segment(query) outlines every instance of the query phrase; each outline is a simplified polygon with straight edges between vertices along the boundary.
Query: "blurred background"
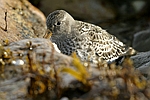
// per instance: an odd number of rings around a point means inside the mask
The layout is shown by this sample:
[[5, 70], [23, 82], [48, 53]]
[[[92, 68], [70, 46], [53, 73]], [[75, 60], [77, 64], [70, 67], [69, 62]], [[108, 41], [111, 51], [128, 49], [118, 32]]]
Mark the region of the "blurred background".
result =
[[29, 0], [32, 4], [41, 10], [45, 15], [46, 16], [53, 11], [59, 9], [63, 9], [70, 13], [76, 20], [80, 20], [95, 24], [100, 26], [104, 29], [108, 31], [110, 33], [114, 35], [126, 44], [130, 46], [132, 46], [138, 51], [146, 51], [150, 50], [150, 45], [149, 47], [150, 39], [150, 0]]

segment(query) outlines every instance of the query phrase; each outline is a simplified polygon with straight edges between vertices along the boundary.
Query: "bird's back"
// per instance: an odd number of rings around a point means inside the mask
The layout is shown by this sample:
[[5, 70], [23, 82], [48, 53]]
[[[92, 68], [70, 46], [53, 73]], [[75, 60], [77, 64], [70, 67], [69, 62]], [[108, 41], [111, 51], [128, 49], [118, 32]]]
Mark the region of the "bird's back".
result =
[[101, 28], [101, 27], [91, 24], [80, 21], [76, 21], [76, 25], [77, 25], [75, 32], [72, 33], [76, 33], [76, 38], [80, 38], [78, 39], [76, 39], [78, 43], [77, 42], [78, 47], [76, 51], [80, 58], [84, 60], [92, 60], [101, 59], [105, 60], [109, 62], [110, 60], [110, 62], [117, 59], [118, 58], [127, 54], [127, 53], [131, 47], [128, 47], [125, 45], [114, 36], [110, 34]]

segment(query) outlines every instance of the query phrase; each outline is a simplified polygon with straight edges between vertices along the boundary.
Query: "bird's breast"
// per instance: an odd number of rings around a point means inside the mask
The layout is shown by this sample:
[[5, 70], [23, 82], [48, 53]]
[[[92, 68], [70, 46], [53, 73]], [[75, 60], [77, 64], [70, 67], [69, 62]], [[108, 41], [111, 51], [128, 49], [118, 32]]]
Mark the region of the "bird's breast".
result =
[[57, 45], [59, 49], [63, 54], [70, 55], [74, 52], [76, 52], [76, 45], [74, 40], [70, 38], [62, 38], [60, 39], [59, 39], [56, 41], [55, 42]]

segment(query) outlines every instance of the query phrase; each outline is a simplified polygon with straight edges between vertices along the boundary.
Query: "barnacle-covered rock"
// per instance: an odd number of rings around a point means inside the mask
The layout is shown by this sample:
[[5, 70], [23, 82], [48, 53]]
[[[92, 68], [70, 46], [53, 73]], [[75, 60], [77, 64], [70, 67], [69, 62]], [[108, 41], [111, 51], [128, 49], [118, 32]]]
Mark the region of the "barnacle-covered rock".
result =
[[2, 42], [4, 40], [9, 40], [9, 42], [12, 42], [17, 41], [22, 39], [31, 38], [41, 37], [42, 35], [45, 31], [46, 26], [45, 23], [46, 19], [43, 13], [26, 0], [0, 0], [0, 31], [1, 35], [0, 38], [0, 42]]
[[[27, 39], [15, 42], [13, 42], [6, 46], [5, 47], [1, 45], [0, 50], [0, 62], [1, 64], [0, 69], [1, 67], [0, 74], [0, 95], [7, 100], [20, 98], [20, 96], [24, 96], [22, 98], [26, 95], [27, 97], [27, 94], [33, 95], [40, 94], [44, 93], [45, 91], [54, 89], [57, 82], [61, 78], [61, 74], [57, 75], [57, 71], [59, 74], [59, 67], [67, 66], [71, 66], [72, 58], [62, 54], [56, 52], [51, 42], [48, 40], [40, 38], [34, 38], [32, 39]], [[62, 85], [66, 86], [66, 84], [62, 82]], [[68, 84], [70, 80], [69, 80], [65, 82]], [[9, 92], [8, 89], [13, 89]]]
[[[136, 99], [134, 98], [141, 99], [150, 99], [150, 81], [143, 76], [140, 71], [136, 69], [133, 65], [133, 61], [127, 58], [123, 61], [122, 65], [116, 65], [115, 63], [109, 64], [105, 62], [100, 62], [97, 64], [92, 64], [89, 62], [81, 62], [79, 58], [75, 54], [71, 57], [64, 55], [60, 53], [56, 52], [52, 44], [49, 40], [38, 38], [32, 39], [27, 39], [16, 42], [11, 43], [7, 46], [1, 46], [0, 53], [1, 60], [0, 85], [0, 95], [7, 100], [12, 99], [16, 99], [22, 97], [23, 100], [26, 99], [26, 95], [29, 98], [27, 95], [31, 95], [30, 96], [30, 99], [34, 99], [41, 98], [42, 100], [51, 99], [58, 99], [66, 97], [70, 99], [77, 100], [74, 98], [79, 98], [82, 100], [87, 100], [99, 98], [103, 99], [114, 100], [120, 100]], [[46, 98], [47, 94], [50, 96]]]

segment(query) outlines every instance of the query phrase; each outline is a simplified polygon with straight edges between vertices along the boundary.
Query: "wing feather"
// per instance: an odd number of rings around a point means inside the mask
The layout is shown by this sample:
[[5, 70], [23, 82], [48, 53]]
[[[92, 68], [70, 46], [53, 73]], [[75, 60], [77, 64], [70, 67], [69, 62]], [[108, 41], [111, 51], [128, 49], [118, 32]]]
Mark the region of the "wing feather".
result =
[[[88, 53], [90, 54], [94, 54], [100, 58], [101, 58], [107, 61], [112, 61], [120, 57], [121, 56], [122, 56], [127, 52], [128, 48], [120, 41], [114, 36], [110, 34], [105, 30], [98, 26], [91, 24], [83, 22], [79, 22], [80, 24], [79, 31], [80, 29], [79, 34], [83, 37], [83, 41], [85, 42], [82, 43], [86, 44], [86, 42], [88, 43], [90, 40], [91, 44], [90, 46], [87, 44], [88, 45], [88, 48], [90, 48], [92, 53]], [[86, 47], [85, 50], [87, 49]], [[87, 40], [85, 41], [84, 40]]]
[[91, 29], [88, 32], [86, 37], [88, 37], [92, 43], [90, 47], [90, 48], [94, 50], [91, 50], [95, 52], [95, 53], [98, 57], [108, 61], [112, 61], [118, 58], [126, 53], [126, 49], [127, 50], [125, 45], [114, 36], [110, 34], [104, 30], [97, 26], [92, 26], [88, 27]]

